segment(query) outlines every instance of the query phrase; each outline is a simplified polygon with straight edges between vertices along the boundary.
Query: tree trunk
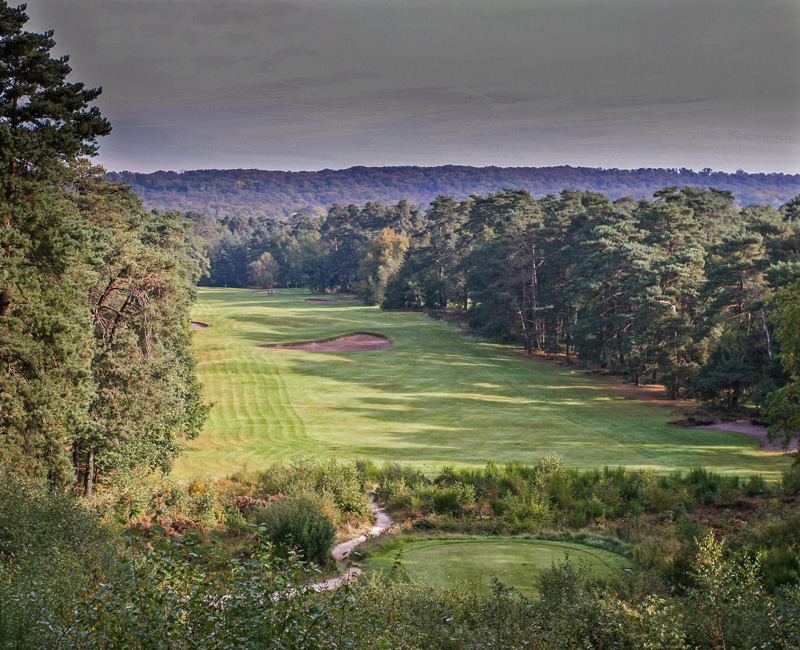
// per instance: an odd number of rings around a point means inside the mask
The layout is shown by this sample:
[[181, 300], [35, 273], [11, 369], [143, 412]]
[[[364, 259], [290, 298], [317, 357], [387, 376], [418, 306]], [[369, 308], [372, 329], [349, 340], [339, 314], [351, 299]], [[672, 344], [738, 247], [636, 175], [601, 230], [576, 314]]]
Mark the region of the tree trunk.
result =
[[87, 461], [84, 479], [84, 495], [88, 496], [92, 493], [93, 482], [92, 482], [94, 471], [94, 453], [91, 449], [87, 455]]
[[766, 339], [767, 350], [769, 359], [772, 359], [773, 354], [772, 353], [771, 340], [764, 309], [762, 308], [760, 312], [762, 322], [762, 326]]
[[10, 289], [7, 285], [0, 293], [0, 317], [6, 316], [9, 310], [11, 302], [10, 299]]
[[535, 244], [532, 244], [531, 278], [531, 309], [533, 336], [535, 340], [537, 350], [541, 352], [541, 345], [539, 333], [539, 329], [537, 315], [537, 302], [538, 282], [536, 268], [536, 249]]
[[81, 481], [80, 476], [80, 448], [77, 442], [73, 444], [72, 453], [72, 463], [74, 468], [75, 476], [75, 482], [73, 487], [77, 491]]

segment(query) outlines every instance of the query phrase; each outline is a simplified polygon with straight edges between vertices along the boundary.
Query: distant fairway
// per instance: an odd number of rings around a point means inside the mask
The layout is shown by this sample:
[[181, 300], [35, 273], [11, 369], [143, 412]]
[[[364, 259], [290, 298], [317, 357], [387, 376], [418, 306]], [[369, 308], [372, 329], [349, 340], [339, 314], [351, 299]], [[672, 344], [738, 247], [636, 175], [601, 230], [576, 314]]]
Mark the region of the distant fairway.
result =
[[[527, 359], [512, 347], [465, 341], [456, 329], [416, 313], [385, 312], [347, 299], [335, 304], [309, 304], [309, 291], [284, 291], [271, 295], [239, 289], [202, 289], [191, 318], [210, 326], [193, 332], [201, 380], [215, 406], [203, 434], [190, 444], [189, 454], [178, 461], [175, 473], [180, 479], [196, 473], [220, 477], [243, 466], [257, 468], [298, 455], [408, 461], [429, 472], [444, 464], [482, 466], [488, 461], [533, 463], [552, 448], [562, 455], [568, 465], [584, 468], [622, 465], [662, 471], [702, 465], [726, 473], [760, 472], [773, 479], [791, 463], [782, 454], [762, 452], [755, 440], [732, 432], [682, 430], [665, 425], [671, 410], [657, 404], [636, 400], [608, 389], [611, 380], [574, 374], [543, 361]], [[391, 349], [356, 352], [316, 352], [258, 347], [268, 344], [326, 339], [354, 332], [374, 332], [394, 339]]]
[[512, 587], [524, 594], [531, 595], [534, 591], [534, 581], [542, 570], [565, 561], [566, 552], [574, 567], [586, 566], [594, 577], [601, 578], [632, 564], [623, 557], [607, 551], [580, 544], [519, 538], [498, 538], [494, 537], [447, 540], [426, 539], [406, 542], [370, 556], [362, 564], [365, 573], [377, 571], [390, 572], [399, 560], [395, 570], [401, 579], [410, 579], [446, 588], [459, 580], [473, 585], [480, 590], [489, 590], [494, 576], [507, 586]]

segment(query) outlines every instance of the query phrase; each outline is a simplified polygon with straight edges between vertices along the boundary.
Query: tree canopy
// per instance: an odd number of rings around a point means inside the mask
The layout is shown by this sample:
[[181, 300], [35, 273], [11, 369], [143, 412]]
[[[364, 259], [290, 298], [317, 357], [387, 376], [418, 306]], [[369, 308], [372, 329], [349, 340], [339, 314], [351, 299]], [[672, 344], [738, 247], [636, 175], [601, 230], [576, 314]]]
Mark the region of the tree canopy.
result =
[[200, 269], [183, 217], [176, 213], [149, 214], [128, 188], [102, 181], [103, 170], [92, 168], [85, 159], [96, 152], [98, 138], [110, 132], [110, 125], [91, 104], [101, 91], [68, 81], [68, 57], [52, 58], [53, 32], [38, 34], [25, 31], [25, 5], [14, 8], [2, 1], [0, 11], [0, 237], [0, 460], [23, 473], [47, 477], [54, 485], [80, 481], [87, 492], [100, 471], [124, 467], [165, 467], [180, 449], [180, 438], [196, 436], [205, 416], [191, 354], [188, 315]]

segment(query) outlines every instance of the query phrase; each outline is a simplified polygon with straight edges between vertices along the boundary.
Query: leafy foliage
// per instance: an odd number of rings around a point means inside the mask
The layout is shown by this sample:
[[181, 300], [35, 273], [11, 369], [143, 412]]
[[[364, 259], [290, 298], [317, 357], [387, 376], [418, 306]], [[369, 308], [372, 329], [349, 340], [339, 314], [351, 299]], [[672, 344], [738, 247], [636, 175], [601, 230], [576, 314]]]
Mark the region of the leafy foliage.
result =
[[70, 72], [66, 57], [51, 59], [52, 32], [37, 34], [24, 31], [25, 5], [12, 9], [0, 2], [0, 156], [0, 319], [0, 460], [31, 476], [46, 476], [53, 484], [80, 483], [88, 494], [97, 476], [114, 468], [167, 468], [182, 447], [179, 440], [196, 436], [206, 416], [191, 350], [187, 311], [194, 298], [193, 285], [200, 275], [202, 257], [178, 213], [147, 213], [129, 189], [105, 183], [82, 157], [95, 154], [97, 138], [110, 132], [110, 125], [91, 104], [101, 91], [65, 80]]

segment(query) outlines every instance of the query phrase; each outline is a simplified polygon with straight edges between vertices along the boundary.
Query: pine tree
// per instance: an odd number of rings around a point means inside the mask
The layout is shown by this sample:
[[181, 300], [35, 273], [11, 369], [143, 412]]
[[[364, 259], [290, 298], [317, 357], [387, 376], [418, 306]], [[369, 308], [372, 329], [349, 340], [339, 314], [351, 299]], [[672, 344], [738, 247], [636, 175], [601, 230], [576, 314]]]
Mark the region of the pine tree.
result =
[[34, 34], [24, 31], [24, 5], [15, 9], [0, 1], [0, 200], [0, 461], [19, 472], [48, 478], [56, 486], [78, 480], [88, 493], [98, 472], [123, 467], [166, 468], [181, 449], [181, 439], [196, 436], [208, 410], [202, 403], [191, 352], [188, 313], [203, 258], [186, 232], [189, 226], [178, 213], [147, 213], [128, 188], [102, 182], [101, 170], [90, 168], [84, 158], [96, 152], [96, 139], [110, 131], [108, 123], [90, 103], [101, 91], [65, 81], [70, 71], [66, 57], [51, 59], [52, 33]]
[[22, 30], [28, 18], [24, 12], [27, 5], [12, 8], [3, 0], [0, 4], [0, 152], [0, 198], [2, 202], [3, 228], [0, 238], [3, 251], [2, 269], [3, 273], [0, 292], [0, 317], [6, 316], [11, 306], [11, 294], [19, 276], [19, 259], [27, 255], [25, 245], [36, 218], [31, 185], [63, 179], [69, 165], [81, 157], [96, 154], [96, 139], [111, 132], [110, 125], [90, 103], [101, 93], [100, 89], [86, 89], [82, 83], [68, 83], [67, 78], [71, 70], [67, 56], [52, 58], [49, 51], [55, 46], [52, 30], [39, 34]]
[[15, 8], [2, 1], [0, 5], [0, 457], [20, 471], [47, 476], [55, 483], [67, 482], [71, 473], [65, 446], [73, 432], [92, 428], [85, 411], [92, 395], [90, 372], [91, 329], [81, 290], [91, 275], [91, 243], [95, 234], [64, 197], [62, 186], [71, 182], [71, 168], [79, 157], [95, 153], [96, 139], [111, 130], [96, 108], [88, 106], [101, 92], [66, 80], [70, 70], [67, 57], [51, 58], [50, 51], [55, 44], [50, 31], [40, 34], [25, 31], [25, 4]]

